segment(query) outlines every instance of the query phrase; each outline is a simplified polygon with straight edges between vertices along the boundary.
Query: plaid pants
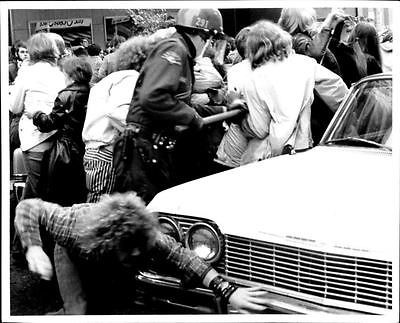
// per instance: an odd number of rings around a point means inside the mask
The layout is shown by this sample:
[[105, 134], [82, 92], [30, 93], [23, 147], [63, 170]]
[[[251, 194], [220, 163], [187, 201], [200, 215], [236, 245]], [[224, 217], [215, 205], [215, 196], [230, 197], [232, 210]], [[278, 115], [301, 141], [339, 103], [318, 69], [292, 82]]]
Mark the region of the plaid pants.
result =
[[86, 148], [84, 156], [84, 167], [86, 175], [86, 184], [88, 191], [87, 202], [92, 203], [98, 202], [102, 194], [109, 194], [114, 191], [115, 181], [115, 172], [113, 166], [113, 152], [103, 147], [99, 148]]

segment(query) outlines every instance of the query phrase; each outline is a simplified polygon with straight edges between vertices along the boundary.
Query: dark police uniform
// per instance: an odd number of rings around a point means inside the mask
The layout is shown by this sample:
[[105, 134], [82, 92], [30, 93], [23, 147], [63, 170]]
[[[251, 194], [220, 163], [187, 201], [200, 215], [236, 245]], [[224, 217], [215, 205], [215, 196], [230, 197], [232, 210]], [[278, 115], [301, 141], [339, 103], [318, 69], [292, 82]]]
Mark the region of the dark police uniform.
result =
[[187, 125], [193, 129], [200, 129], [203, 123], [202, 119], [196, 110], [188, 105], [190, 100], [194, 78], [193, 67], [196, 50], [189, 37], [180, 33], [174, 33], [171, 38], [161, 41], [150, 53], [139, 75], [127, 117], [127, 128], [124, 134], [116, 142], [114, 149], [114, 164], [116, 171], [116, 191], [135, 190], [147, 203], [158, 192], [177, 183], [176, 174], [174, 168], [176, 157], [176, 135], [173, 130], [175, 125]]

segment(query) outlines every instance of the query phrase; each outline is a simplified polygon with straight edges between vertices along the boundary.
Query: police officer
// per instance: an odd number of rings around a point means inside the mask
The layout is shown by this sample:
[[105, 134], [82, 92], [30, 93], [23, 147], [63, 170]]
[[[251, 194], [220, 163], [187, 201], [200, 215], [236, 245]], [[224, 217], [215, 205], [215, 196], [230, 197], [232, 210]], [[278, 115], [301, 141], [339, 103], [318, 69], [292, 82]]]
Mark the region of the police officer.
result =
[[193, 67], [195, 58], [201, 54], [212, 38], [217, 38], [223, 35], [222, 17], [218, 9], [180, 9], [177, 16], [176, 31], [170, 38], [160, 41], [149, 55], [139, 75], [127, 117], [127, 127], [124, 134], [117, 140], [114, 150], [114, 164], [116, 171], [116, 190], [121, 192], [134, 189], [147, 203], [158, 192], [177, 183], [176, 171], [174, 169], [174, 153], [176, 142], [176, 134], [173, 129], [177, 125], [186, 125], [194, 132], [200, 130], [203, 126], [203, 120], [197, 111], [189, 105], [194, 79]]

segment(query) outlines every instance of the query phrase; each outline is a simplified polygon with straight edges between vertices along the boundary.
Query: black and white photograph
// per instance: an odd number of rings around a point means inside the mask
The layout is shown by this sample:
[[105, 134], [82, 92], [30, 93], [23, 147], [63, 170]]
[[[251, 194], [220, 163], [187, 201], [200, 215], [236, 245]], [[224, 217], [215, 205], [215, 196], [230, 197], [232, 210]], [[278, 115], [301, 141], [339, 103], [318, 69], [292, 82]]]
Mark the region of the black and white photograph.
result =
[[0, 2], [1, 40], [2, 322], [290, 322], [399, 322], [400, 123], [399, 102], [400, 86], [399, 71], [400, 3], [394, 1], [29, 1]]

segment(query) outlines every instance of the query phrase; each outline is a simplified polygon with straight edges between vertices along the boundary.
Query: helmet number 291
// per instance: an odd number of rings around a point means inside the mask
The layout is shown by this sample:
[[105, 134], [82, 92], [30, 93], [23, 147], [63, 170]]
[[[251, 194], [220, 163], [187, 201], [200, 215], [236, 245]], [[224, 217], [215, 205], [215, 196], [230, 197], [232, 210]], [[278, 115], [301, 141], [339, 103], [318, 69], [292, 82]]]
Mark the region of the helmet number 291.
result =
[[207, 28], [208, 26], [208, 20], [205, 19], [200, 17], [196, 17], [196, 20], [195, 25], [200, 28]]

